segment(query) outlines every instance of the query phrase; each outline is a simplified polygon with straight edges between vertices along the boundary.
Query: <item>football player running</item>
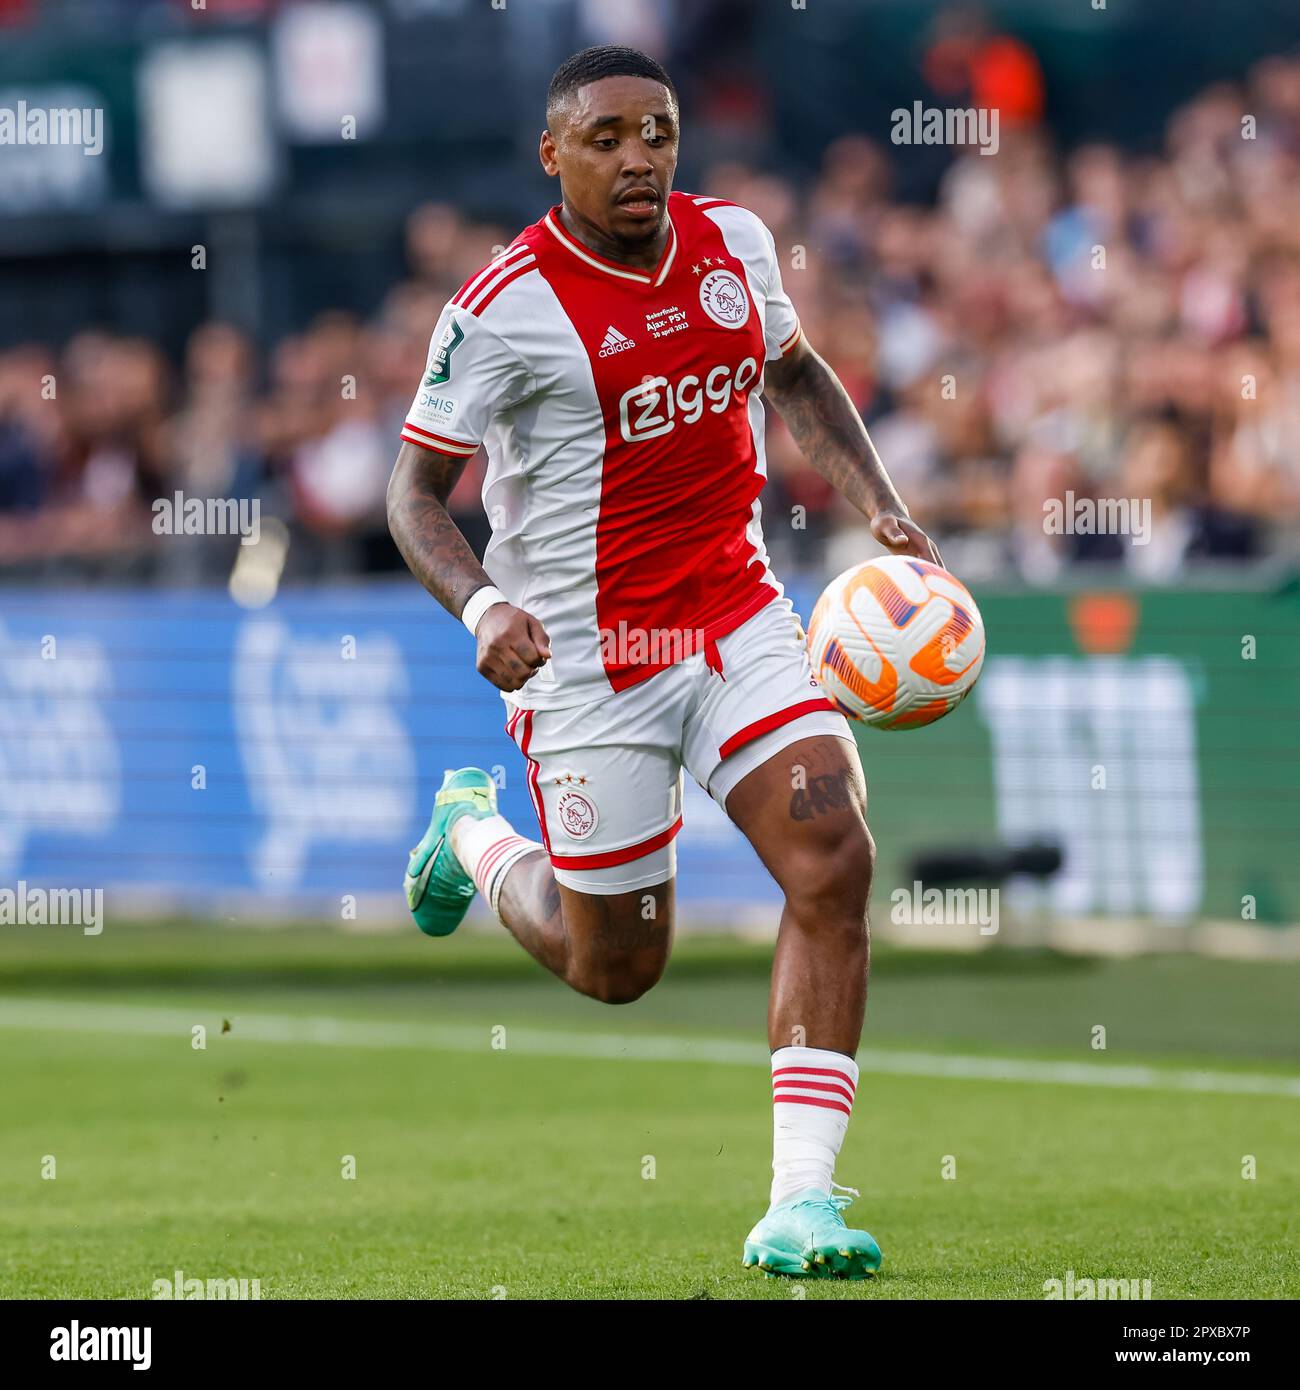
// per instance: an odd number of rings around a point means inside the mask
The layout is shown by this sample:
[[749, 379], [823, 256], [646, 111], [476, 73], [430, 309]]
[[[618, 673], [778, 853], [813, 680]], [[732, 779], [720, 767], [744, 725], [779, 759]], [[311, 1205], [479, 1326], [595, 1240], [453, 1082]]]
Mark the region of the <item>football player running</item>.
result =
[[[674, 84], [657, 62], [632, 49], [605, 45], [574, 55], [551, 79], [539, 159], [560, 185], [561, 201], [463, 286], [441, 313], [389, 487], [389, 526], [413, 574], [477, 639], [477, 670], [504, 693], [508, 732], [523, 754], [541, 841], [526, 838], [498, 814], [494, 781], [477, 767], [447, 774], [428, 829], [406, 866], [407, 898], [419, 927], [436, 937], [456, 930], [476, 890], [529, 954], [576, 991], [612, 1004], [636, 1000], [660, 979], [671, 950], [682, 769], [690, 773], [747, 837], [784, 894], [767, 1015], [775, 1113], [770, 1207], [745, 1240], [743, 1262], [782, 1275], [869, 1278], [881, 1264], [877, 1241], [845, 1223], [833, 1168], [852, 1112], [869, 965], [867, 910], [874, 861], [862, 768], [848, 724], [813, 680], [792, 606], [768, 567], [757, 504], [765, 476], [762, 395], [776, 406], [808, 461], [869, 519], [872, 533], [887, 550], [940, 563], [935, 546], [907, 515], [843, 386], [802, 335], [767, 228], [750, 212], [726, 200], [673, 192], [680, 129]], [[489, 462], [482, 495], [494, 533], [481, 566], [444, 506], [465, 463], [483, 445]]]

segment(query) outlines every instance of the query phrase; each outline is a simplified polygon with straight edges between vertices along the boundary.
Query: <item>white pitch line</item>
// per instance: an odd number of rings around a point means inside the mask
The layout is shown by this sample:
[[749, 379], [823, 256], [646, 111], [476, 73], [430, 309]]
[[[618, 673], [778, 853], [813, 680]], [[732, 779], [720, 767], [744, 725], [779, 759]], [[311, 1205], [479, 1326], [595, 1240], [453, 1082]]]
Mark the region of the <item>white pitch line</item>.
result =
[[[933, 1078], [1247, 1095], [1273, 1095], [1300, 1099], [1300, 1077], [1252, 1073], [1166, 1070], [1158, 1067], [865, 1049], [857, 1055], [860, 1071]], [[379, 1022], [331, 1017], [235, 1013], [229, 1039], [236, 1041], [381, 1049], [406, 1048], [484, 1053], [493, 1051], [491, 1027]], [[507, 1050], [532, 1057], [678, 1062], [767, 1067], [768, 1048], [756, 1043], [659, 1035], [563, 1032], [506, 1025]], [[210, 1010], [0, 998], [0, 1028], [183, 1038], [187, 1047], [191, 1029], [200, 1024], [219, 1037], [222, 1016]]]

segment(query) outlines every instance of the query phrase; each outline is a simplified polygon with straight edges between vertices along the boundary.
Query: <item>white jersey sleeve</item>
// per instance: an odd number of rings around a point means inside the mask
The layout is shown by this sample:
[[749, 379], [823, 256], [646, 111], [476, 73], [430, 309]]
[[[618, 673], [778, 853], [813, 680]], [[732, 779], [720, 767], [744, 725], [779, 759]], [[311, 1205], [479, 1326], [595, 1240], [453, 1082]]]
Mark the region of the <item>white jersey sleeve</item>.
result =
[[783, 287], [774, 239], [769, 229], [760, 223], [767, 256], [768, 277], [766, 287], [764, 314], [764, 337], [768, 360], [779, 359], [796, 345], [801, 335], [798, 315]]
[[469, 457], [478, 449], [495, 415], [518, 404], [533, 388], [527, 366], [502, 339], [474, 313], [450, 301], [444, 308], [432, 337], [425, 371], [401, 431], [401, 439], [438, 452]]

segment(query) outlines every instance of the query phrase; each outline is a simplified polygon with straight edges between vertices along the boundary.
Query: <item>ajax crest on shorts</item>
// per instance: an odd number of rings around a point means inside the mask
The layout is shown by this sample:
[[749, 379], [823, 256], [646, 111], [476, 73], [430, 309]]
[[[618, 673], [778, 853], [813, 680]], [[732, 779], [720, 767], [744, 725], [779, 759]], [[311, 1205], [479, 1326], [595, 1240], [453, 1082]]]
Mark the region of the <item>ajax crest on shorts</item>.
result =
[[555, 775], [554, 784], [563, 788], [557, 802], [557, 815], [561, 827], [570, 838], [580, 840], [588, 838], [595, 830], [599, 822], [599, 815], [588, 785], [588, 779], [585, 775], [566, 770]]
[[598, 825], [598, 812], [590, 796], [568, 787], [560, 796], [557, 805], [558, 819], [563, 830], [573, 839], [582, 840], [590, 836]]

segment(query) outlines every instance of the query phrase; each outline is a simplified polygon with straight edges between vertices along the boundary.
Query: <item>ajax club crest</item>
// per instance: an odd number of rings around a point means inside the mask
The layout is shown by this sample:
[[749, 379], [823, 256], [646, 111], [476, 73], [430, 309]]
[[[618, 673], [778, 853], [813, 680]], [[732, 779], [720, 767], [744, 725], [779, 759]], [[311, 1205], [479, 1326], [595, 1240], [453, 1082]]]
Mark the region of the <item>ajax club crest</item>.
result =
[[585, 839], [593, 833], [598, 823], [598, 813], [592, 800], [578, 791], [566, 790], [559, 797], [557, 809], [560, 823], [567, 835], [574, 839]]
[[748, 320], [750, 307], [748, 294], [744, 284], [736, 275], [727, 270], [715, 269], [707, 274], [700, 283], [700, 298], [702, 306], [711, 320], [723, 327], [737, 329], [743, 327]]

